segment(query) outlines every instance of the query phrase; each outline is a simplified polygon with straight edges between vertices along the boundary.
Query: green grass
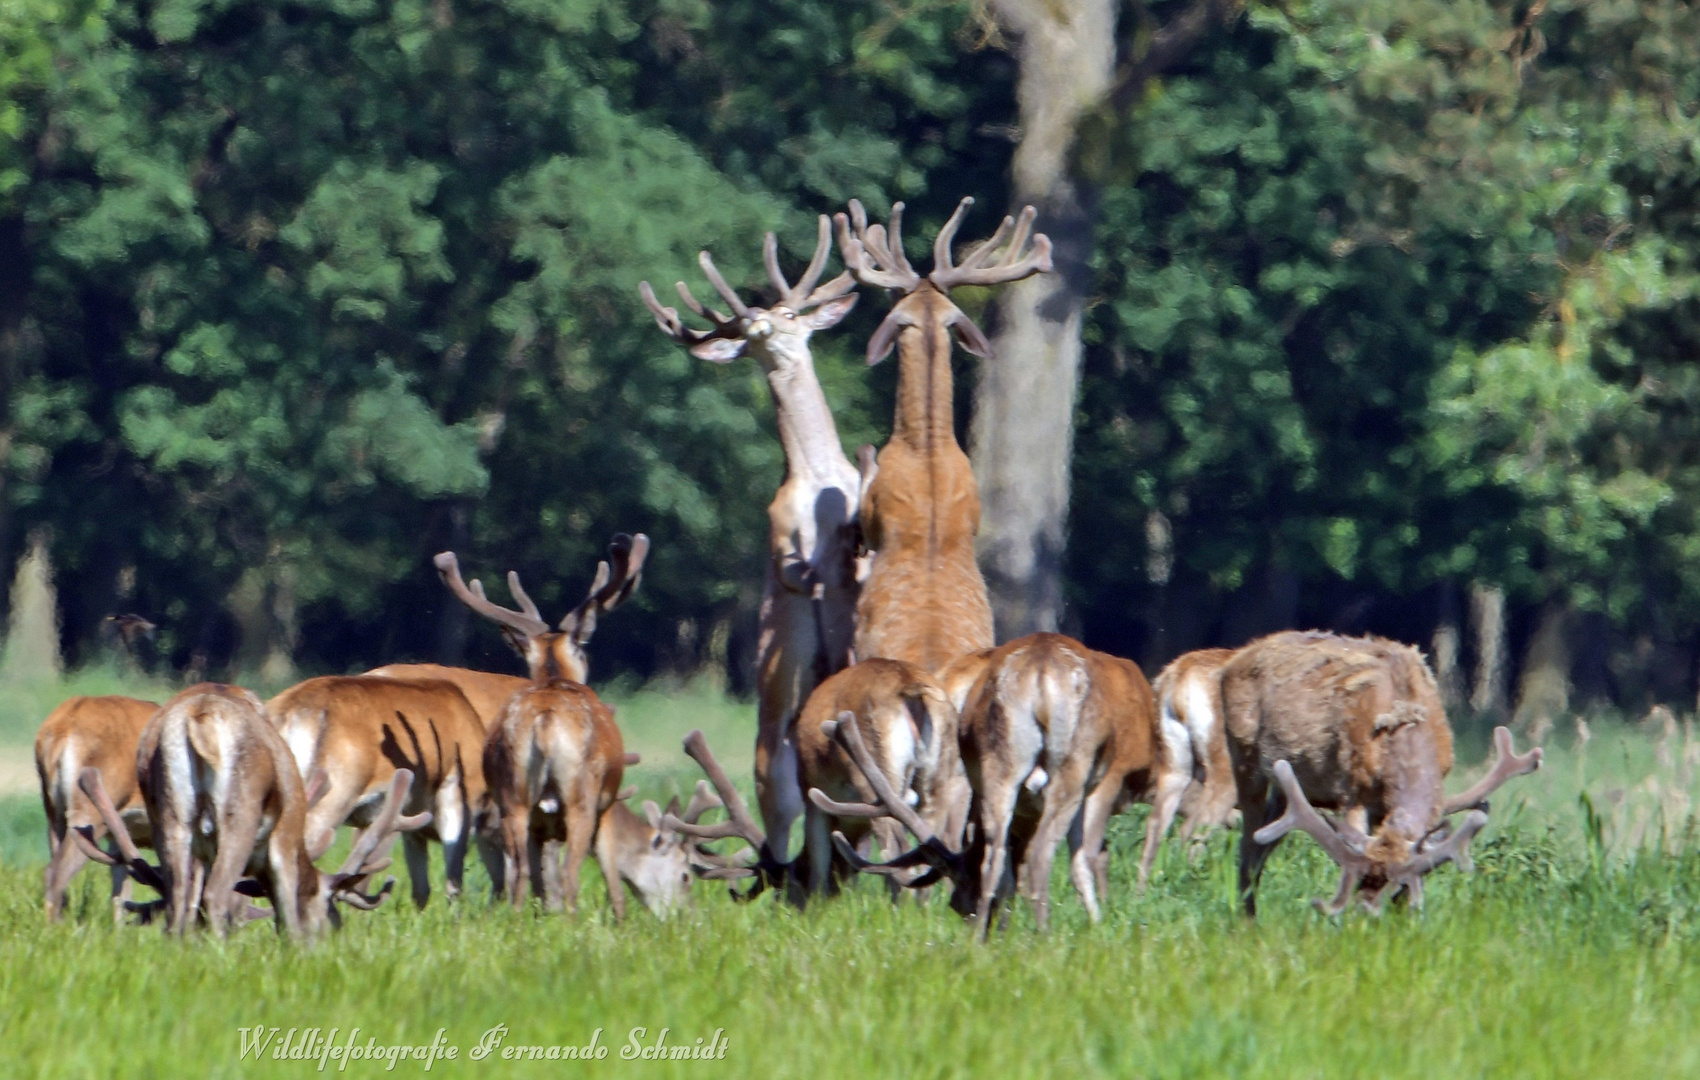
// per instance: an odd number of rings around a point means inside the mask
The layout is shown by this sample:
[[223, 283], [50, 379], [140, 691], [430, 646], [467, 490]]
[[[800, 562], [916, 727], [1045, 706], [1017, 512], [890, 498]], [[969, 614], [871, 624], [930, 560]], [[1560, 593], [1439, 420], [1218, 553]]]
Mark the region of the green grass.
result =
[[[1092, 927], [1059, 876], [1052, 931], [1038, 936], [1025, 909], [985, 947], [941, 904], [891, 906], [873, 882], [799, 914], [768, 899], [735, 905], [722, 888], [700, 883], [692, 911], [663, 925], [638, 908], [622, 927], [611, 924], [599, 877], [589, 872], [579, 920], [486, 906], [482, 871], [474, 868], [471, 900], [416, 912], [406, 902], [348, 914], [344, 931], [312, 948], [293, 948], [261, 924], [227, 941], [169, 941], [152, 929], [110, 927], [103, 875], [87, 872], [75, 886], [70, 920], [50, 928], [40, 917], [40, 811], [31, 798], [0, 802], [0, 1072], [52, 1076], [309, 1075], [315, 1063], [239, 1060], [239, 1026], [361, 1029], [359, 1041], [428, 1043], [440, 1027], [461, 1056], [431, 1069], [449, 1075], [1053, 1076], [1214, 1077], [1654, 1077], [1700, 1075], [1700, 850], [1676, 827], [1661, 842], [1640, 807], [1687, 797], [1685, 744], [1603, 729], [1580, 752], [1556, 739], [1546, 770], [1500, 801], [1470, 878], [1447, 868], [1434, 875], [1424, 911], [1322, 919], [1304, 901], [1333, 890], [1331, 865], [1303, 838], [1282, 845], [1265, 875], [1259, 923], [1244, 924], [1232, 904], [1235, 835], [1220, 833], [1190, 850], [1171, 842], [1144, 898], [1130, 888], [1141, 815], [1120, 818], [1112, 829], [1112, 889], [1103, 923]], [[647, 795], [690, 786], [695, 774], [677, 767], [677, 736], [702, 725], [736, 775], [746, 773], [753, 712], [702, 687], [615, 695]], [[510, 1043], [582, 1045], [598, 1027], [609, 1056], [596, 1063], [467, 1059], [483, 1032], [501, 1023]], [[723, 1062], [621, 1060], [633, 1027], [689, 1046], [724, 1028]], [[354, 1061], [347, 1074], [378, 1075], [389, 1062]], [[1593, 800], [1596, 826], [1586, 826], [1579, 792]], [[1486, 747], [1479, 738], [1461, 743], [1467, 759]]]

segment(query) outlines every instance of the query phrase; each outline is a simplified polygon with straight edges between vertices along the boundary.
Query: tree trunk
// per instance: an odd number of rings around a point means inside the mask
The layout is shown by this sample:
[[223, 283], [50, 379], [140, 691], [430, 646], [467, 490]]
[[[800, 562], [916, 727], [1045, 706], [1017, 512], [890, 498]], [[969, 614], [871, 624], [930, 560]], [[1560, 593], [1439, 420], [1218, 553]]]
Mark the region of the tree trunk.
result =
[[1005, 289], [998, 298], [992, 358], [982, 363], [969, 444], [982, 502], [980, 557], [999, 640], [1057, 628], [1062, 611], [1062, 575], [1074, 406], [1082, 350], [1081, 323], [1088, 290], [1096, 198], [1070, 175], [1069, 165], [1079, 119], [1108, 95], [1115, 76], [1115, 32], [1119, 0], [1059, 0], [1039, 5], [1026, 0], [998, 0], [993, 6], [1004, 25], [1018, 35], [1020, 139], [1012, 165], [1016, 204], [1033, 204], [1039, 211], [1036, 227], [1052, 240], [1054, 273], [1026, 279]]
[[1512, 724], [1528, 733], [1531, 739], [1539, 743], [1556, 722], [1562, 719], [1569, 709], [1569, 633], [1570, 611], [1563, 602], [1552, 600], [1543, 605], [1536, 630], [1529, 644], [1519, 683], [1519, 694]]
[[8, 630], [0, 663], [0, 680], [8, 683], [50, 681], [62, 675], [57, 597], [52, 578], [52, 567], [45, 534], [39, 530], [31, 535], [26, 553], [19, 561], [11, 592]]
[[1458, 623], [1457, 597], [1454, 585], [1449, 581], [1440, 583], [1437, 618], [1431, 641], [1431, 651], [1437, 683], [1443, 704], [1449, 712], [1461, 709], [1465, 704], [1462, 667], [1460, 663], [1461, 635]]
[[1470, 594], [1470, 616], [1473, 629], [1476, 658], [1475, 676], [1470, 699], [1471, 709], [1478, 715], [1504, 716], [1506, 709], [1506, 634], [1503, 592], [1498, 587], [1478, 582], [1472, 584]]

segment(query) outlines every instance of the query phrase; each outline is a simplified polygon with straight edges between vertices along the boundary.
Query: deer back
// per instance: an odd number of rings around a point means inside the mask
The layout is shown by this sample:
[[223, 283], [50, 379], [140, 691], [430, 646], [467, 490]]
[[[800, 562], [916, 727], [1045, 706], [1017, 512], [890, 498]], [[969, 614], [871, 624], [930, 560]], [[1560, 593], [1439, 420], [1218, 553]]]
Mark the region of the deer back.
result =
[[414, 681], [442, 681], [451, 683], [459, 689], [473, 709], [487, 733], [509, 700], [518, 691], [532, 685], [529, 678], [437, 664], [421, 663], [417, 664], [390, 664], [368, 671], [365, 675]]
[[956, 767], [957, 716], [944, 690], [924, 669], [901, 661], [878, 658], [864, 661], [831, 676], [817, 687], [803, 707], [796, 727], [800, 786], [805, 790], [815, 787], [840, 800], [872, 802], [877, 798], [858, 767], [836, 740], [824, 734], [821, 723], [836, 719], [842, 711], [853, 712], [870, 753], [895, 789], [906, 790], [912, 785], [923, 795], [938, 775]]
[[122, 696], [77, 696], [62, 703], [44, 721], [35, 738], [35, 759], [47, 819], [60, 837], [69, 826], [97, 825], [97, 833], [104, 828], [99, 814], [77, 784], [83, 767], [93, 767], [101, 772], [109, 798], [132, 826], [130, 832], [138, 844], [146, 844], [148, 832], [136, 771], [136, 753], [142, 731], [159, 708], [158, 704]]

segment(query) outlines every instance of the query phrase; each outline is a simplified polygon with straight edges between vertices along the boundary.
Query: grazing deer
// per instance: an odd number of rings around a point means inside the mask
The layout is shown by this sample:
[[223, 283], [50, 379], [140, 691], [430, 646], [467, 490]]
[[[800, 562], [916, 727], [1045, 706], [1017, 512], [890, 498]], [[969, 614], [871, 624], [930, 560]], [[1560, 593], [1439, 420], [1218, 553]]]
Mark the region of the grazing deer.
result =
[[733, 311], [730, 316], [703, 307], [682, 281], [676, 286], [687, 307], [714, 324], [707, 332], [686, 327], [675, 308], [661, 306], [646, 281], [639, 289], [662, 331], [700, 358], [723, 364], [747, 352], [762, 366], [772, 391], [778, 430], [786, 461], [786, 475], [769, 507], [769, 554], [760, 615], [757, 661], [759, 703], [754, 765], [756, 796], [766, 831], [781, 848], [773, 856], [784, 861], [793, 822], [806, 810], [799, 785], [792, 729], [798, 713], [816, 685], [849, 663], [858, 588], [855, 567], [860, 476], [845, 455], [826, 398], [815, 373], [809, 343], [812, 332], [836, 325], [855, 304], [854, 283], [847, 273], [817, 287], [831, 244], [829, 220], [822, 214], [814, 257], [795, 286], [787, 282], [779, 267], [776, 234], [766, 234], [763, 258], [778, 300], [766, 309], [745, 304], [720, 274], [706, 250], [698, 255], [704, 274]]
[[1191, 749], [1193, 783], [1183, 796], [1180, 811], [1187, 822], [1183, 835], [1228, 824], [1237, 803], [1225, 729], [1220, 713], [1220, 670], [1235, 653], [1230, 649], [1214, 648], [1191, 651], [1170, 662], [1152, 683], [1164, 729], [1177, 725], [1185, 730]]
[[[949, 828], [953, 777], [960, 776], [955, 711], [934, 679], [916, 666], [876, 657], [839, 672], [822, 683], [810, 697], [797, 721], [798, 775], [810, 792], [801, 865], [774, 859], [767, 834], [754, 824], [698, 730], [686, 737], [685, 749], [703, 768], [730, 814], [728, 822], [710, 826], [668, 821], [683, 832], [703, 839], [740, 838], [759, 854], [756, 864], [742, 868], [722, 862], [711, 878], [753, 874], [759, 880], [745, 899], [769, 887], [784, 888], [788, 899], [801, 906], [810, 894], [835, 891], [837, 880], [853, 868], [834, 857], [834, 824], [857, 843], [873, 829], [886, 852], [895, 853], [901, 833], [864, 809], [877, 796], [862, 768], [877, 769], [886, 785], [905, 794], [905, 802], [938, 828]], [[858, 717], [874, 749], [861, 766], [822, 732], [822, 724], [841, 716]]]
[[[991, 911], [1009, 890], [1013, 862], [1018, 890], [1033, 902], [1041, 929], [1048, 923], [1050, 869], [1057, 843], [1079, 814], [1087, 824], [1073, 860], [1071, 879], [1094, 920], [1099, 917], [1091, 864], [1102, 843], [1102, 822], [1129, 797], [1161, 796], [1177, 803], [1186, 773], [1176, 782], [1166, 742], [1157, 737], [1152, 693], [1135, 664], [1090, 650], [1062, 635], [1038, 633], [991, 650], [965, 704], [960, 723], [962, 753], [973, 790], [977, 831], [965, 851], [880, 791], [881, 812], [893, 815], [921, 841], [913, 851], [884, 864], [869, 864], [840, 844], [840, 854], [865, 870], [884, 873], [927, 864], [934, 870], [920, 881], [944, 877], [954, 881], [953, 908], [976, 919], [982, 940], [989, 930]], [[841, 720], [828, 734], [860, 760], [861, 733]], [[965, 661], [952, 666], [965, 679]]]
[[[487, 731], [508, 701], [515, 693], [531, 685], [530, 678], [429, 663], [399, 663], [381, 666], [365, 673], [369, 676], [416, 681], [439, 681], [451, 683], [462, 693]], [[582, 677], [574, 681], [584, 681]]]
[[959, 265], [952, 265], [951, 243], [972, 199], [965, 198], [934, 240], [934, 267], [924, 279], [909, 265], [901, 243], [901, 203], [894, 204], [889, 231], [878, 224], [870, 226], [860, 202], [850, 202], [850, 216], [836, 215], [840, 252], [851, 274], [862, 284], [898, 290], [902, 295], [868, 343], [867, 360], [876, 364], [897, 345], [900, 368], [893, 432], [870, 472], [859, 515], [864, 545], [875, 552], [857, 604], [856, 658], [890, 657], [936, 672], [955, 657], [994, 645], [992, 614], [974, 550], [981, 509], [975, 477], [954, 432], [950, 337], [953, 332], [971, 354], [988, 357], [991, 347], [979, 329], [948, 297], [951, 289], [961, 285], [989, 286], [1050, 270], [1050, 241], [1042, 233], [1029, 236], [1035, 211], [1028, 206], [1017, 219], [1006, 218], [991, 238], [970, 250]]
[[[35, 739], [35, 764], [41, 787], [51, 855], [45, 874], [45, 913], [50, 922], [61, 918], [70, 879], [89, 861], [81, 846], [68, 840], [67, 831], [88, 826], [97, 841], [106, 832], [105, 820], [77, 785], [84, 767], [101, 771], [130, 839], [138, 846], [151, 846], [151, 834], [136, 777], [136, 750], [142, 730], [160, 706], [151, 702], [117, 696], [92, 697], [78, 696], [61, 703], [42, 724]], [[121, 922], [131, 893], [131, 879], [123, 864], [112, 864], [112, 911], [115, 922]]]
[[461, 893], [466, 853], [487, 798], [483, 764], [485, 727], [461, 691], [446, 681], [412, 681], [370, 676], [328, 676], [309, 679], [280, 693], [265, 705], [269, 719], [290, 749], [303, 780], [321, 770], [329, 782], [325, 792], [306, 812], [307, 846], [314, 851], [328, 847], [338, 825], [368, 825], [386, 795], [396, 772], [405, 769], [412, 775], [411, 802], [403, 811], [432, 810], [431, 825], [403, 835], [403, 851], [410, 874], [412, 900], [422, 909], [430, 897], [428, 839], [439, 841], [444, 851], [446, 893], [451, 901]]
[[[270, 899], [277, 927], [293, 938], [311, 937], [340, 924], [337, 901], [370, 910], [393, 886], [393, 878], [374, 895], [360, 891], [366, 879], [389, 864], [378, 852], [396, 835], [428, 825], [429, 814], [405, 819], [399, 812], [413, 778], [405, 769], [395, 772], [382, 806], [336, 874], [322, 874], [313, 863], [324, 851], [306, 843], [306, 811], [323, 784], [318, 776], [309, 793], [284, 740], [272, 727], [257, 696], [229, 685], [202, 683], [177, 694], [154, 715], [140, 736], [136, 767], [161, 864], [146, 864], [131, 841], [96, 769], [85, 769], [81, 785], [112, 833], [130, 872], [165, 896], [168, 932], [182, 934], [195, 911], [202, 908], [210, 928], [220, 937], [240, 915], [232, 906], [238, 891]], [[78, 830], [73, 833], [89, 856], [103, 862], [116, 861], [93, 844], [91, 834]]]
[[654, 801], [644, 800], [642, 817], [629, 808], [629, 788], [604, 812], [597, 826], [594, 853], [610, 892], [611, 907], [617, 921], [624, 918], [624, 897], [619, 883], [628, 884], [652, 913], [663, 918], [679, 908], [688, 906], [693, 872], [703, 861], [689, 837], [665, 823], [669, 817], [694, 825], [705, 810], [722, 805], [720, 800], [704, 790], [701, 783], [688, 808], [681, 810], [676, 796], [663, 811]]
[[[591, 851], [601, 820], [617, 804], [627, 756], [611, 709], [571, 673], [584, 671], [583, 644], [594, 629], [595, 615], [620, 603], [636, 588], [648, 548], [648, 537], [619, 535], [611, 545], [612, 573], [608, 561], [600, 564], [589, 598], [551, 630], [513, 572], [508, 584], [521, 610], [505, 609], [489, 601], [476, 580], [470, 588], [462, 579], [454, 553], [439, 553], [434, 562], [449, 590], [471, 609], [498, 624], [529, 663], [532, 682], [511, 696], [491, 725], [484, 744], [482, 764], [502, 849], [501, 870], [491, 869], [493, 883], [516, 908], [524, 904], [527, 886], [543, 898], [548, 909], [577, 911], [580, 865]], [[617, 865], [603, 864], [615, 916], [624, 914], [624, 896]], [[663, 906], [673, 901], [656, 897], [652, 904]]]
[[[1463, 794], [1447, 800], [1442, 784], [1453, 763], [1451, 732], [1432, 673], [1416, 649], [1378, 638], [1349, 638], [1326, 633], [1284, 632], [1259, 639], [1239, 650], [1220, 670], [1221, 699], [1243, 823], [1238, 883], [1246, 915], [1255, 916], [1255, 889], [1268, 853], [1294, 827], [1310, 833], [1343, 870], [1335, 898], [1314, 904], [1329, 915], [1343, 911], [1361, 886], [1364, 905], [1374, 912], [1403, 889], [1420, 906], [1423, 876], [1449, 860], [1469, 871], [1468, 842], [1487, 822], [1485, 798], [1507, 780], [1540, 767], [1542, 750], [1516, 756], [1508, 730], [1495, 729], [1497, 763], [1485, 778]], [[1324, 818], [1314, 807], [1331, 808], [1347, 816], [1339, 821]], [[1457, 827], [1444, 819], [1467, 810]], [[1349, 820], [1361, 813], [1367, 832]]]

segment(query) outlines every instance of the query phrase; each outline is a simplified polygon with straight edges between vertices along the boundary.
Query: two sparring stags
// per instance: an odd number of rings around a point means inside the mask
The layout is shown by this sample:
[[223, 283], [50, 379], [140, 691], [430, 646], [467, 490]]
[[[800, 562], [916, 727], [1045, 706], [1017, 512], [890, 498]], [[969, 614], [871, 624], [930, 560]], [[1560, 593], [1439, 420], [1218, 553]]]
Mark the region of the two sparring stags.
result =
[[[1055, 634], [1036, 634], [994, 648], [991, 610], [973, 549], [981, 512], [975, 476], [954, 434], [951, 340], [990, 360], [988, 339], [949, 298], [953, 287], [1007, 284], [1050, 270], [1050, 247], [1029, 206], [955, 261], [951, 246], [972, 200], [964, 199], [933, 241], [933, 269], [923, 278], [907, 260], [898, 202], [888, 225], [870, 224], [859, 202], [835, 217], [844, 273], [821, 285], [834, 225], [822, 215], [814, 255], [795, 285], [784, 278], [772, 232], [762, 254], [777, 299], [766, 308], [745, 302], [702, 251], [699, 265], [730, 312], [704, 306], [681, 281], [679, 297], [709, 328], [693, 329], [644, 283], [640, 292], [663, 332], [698, 357], [723, 364], [747, 353], [761, 365], [771, 386], [787, 473], [769, 508], [770, 550], [758, 651], [760, 704], [754, 766], [759, 825], [697, 731], [684, 742], [729, 812], [712, 827], [669, 818], [665, 823], [699, 839], [741, 838], [752, 850], [712, 876], [755, 876], [753, 893], [774, 886], [798, 904], [862, 869], [915, 888], [950, 880], [953, 905], [986, 933], [993, 909], [1014, 892], [1029, 897], [1044, 925], [1054, 848], [1068, 835], [1071, 880], [1094, 920], [1107, 880], [1103, 835], [1109, 816], [1135, 800], [1152, 803], [1137, 879], [1143, 887], [1163, 836], [1183, 808], [1191, 828], [1224, 823], [1237, 802], [1246, 811], [1240, 882], [1248, 914], [1266, 853], [1292, 827], [1309, 831], [1344, 868], [1336, 911], [1360, 885], [1371, 906], [1406, 888], [1419, 900], [1421, 876], [1447, 860], [1467, 865], [1467, 843], [1485, 820], [1485, 794], [1511, 775], [1538, 766], [1539, 752], [1516, 758], [1500, 733], [1501, 766], [1467, 795], [1445, 801], [1440, 785], [1451, 765], [1450, 733], [1427, 667], [1416, 653], [1380, 640], [1280, 634], [1245, 647], [1188, 654], [1162, 672], [1155, 692], [1136, 665]], [[889, 443], [847, 460], [811, 360], [810, 337], [845, 318], [858, 284], [891, 291], [898, 297], [866, 346], [870, 365], [898, 351], [897, 404]], [[900, 852], [906, 828], [916, 845], [884, 864], [868, 860], [866, 844]], [[801, 816], [804, 848], [792, 858], [789, 835]], [[1343, 822], [1322, 818], [1316, 805], [1340, 809]], [[1464, 809], [1469, 814], [1455, 830], [1442, 820]]]
[[[73, 698], [42, 726], [35, 748], [53, 853], [45, 876], [48, 918], [60, 917], [69, 879], [89, 858], [112, 866], [114, 918], [132, 909], [180, 934], [199, 916], [218, 936], [240, 922], [270, 914], [291, 937], [312, 937], [338, 924], [340, 903], [367, 909], [380, 902], [394, 881], [368, 892], [370, 879], [390, 863], [384, 852], [400, 837], [418, 906], [429, 901], [428, 839], [443, 847], [448, 895], [459, 895], [467, 847], [476, 841], [497, 893], [521, 905], [528, 886], [552, 908], [576, 908], [580, 864], [595, 848], [616, 917], [623, 917], [626, 884], [658, 915], [687, 902], [694, 848], [649, 802], [642, 818], [630, 809], [620, 780], [637, 756], [626, 754], [611, 709], [586, 687], [587, 644], [599, 615], [623, 602], [637, 585], [648, 544], [643, 536], [617, 537], [585, 601], [551, 629], [517, 579], [508, 578], [520, 610], [490, 604], [478, 582], [464, 583], [452, 552], [436, 558], [444, 582], [461, 601], [498, 624], [531, 668], [529, 679], [433, 665], [390, 665], [363, 676], [312, 678], [263, 703], [246, 689], [218, 684], [192, 686], [161, 707], [127, 698]], [[337, 872], [325, 875], [316, 867], [344, 823], [363, 828]], [[158, 890], [164, 899], [143, 905], [129, 900], [131, 877]], [[713, 802], [699, 796], [681, 818], [692, 822]], [[271, 909], [236, 902], [238, 895], [268, 899]], [[143, 845], [157, 849], [157, 866], [140, 856]]]

